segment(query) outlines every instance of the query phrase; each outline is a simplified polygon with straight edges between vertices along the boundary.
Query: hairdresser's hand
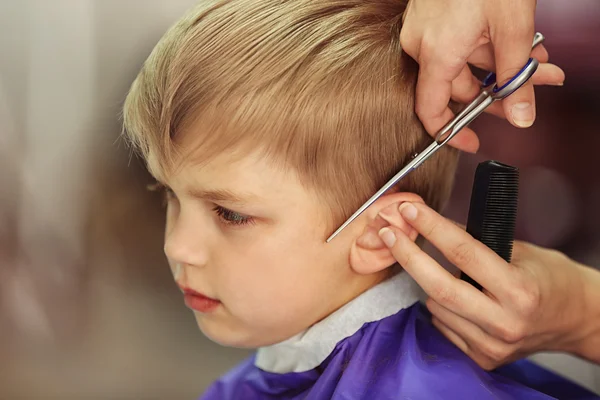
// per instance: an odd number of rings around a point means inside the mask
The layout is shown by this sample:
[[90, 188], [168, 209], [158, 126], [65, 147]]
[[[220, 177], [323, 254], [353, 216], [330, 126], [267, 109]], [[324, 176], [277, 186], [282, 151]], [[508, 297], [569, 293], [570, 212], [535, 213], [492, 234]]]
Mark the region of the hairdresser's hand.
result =
[[[482, 292], [451, 274], [425, 253], [400, 230], [391, 225], [380, 232], [382, 238], [391, 248], [396, 259], [428, 294], [427, 306], [433, 316], [433, 323], [443, 334], [486, 370], [540, 351], [566, 351], [600, 363], [600, 272], [577, 263], [560, 253], [519, 242], [515, 243], [512, 264], [507, 263], [491, 250], [454, 224], [423, 204], [405, 203], [398, 209], [403, 219], [443, 253], [447, 259], [484, 287]], [[390, 239], [389, 230], [396, 234]]]
[[[532, 79], [508, 98], [489, 107], [490, 112], [501, 117], [506, 117], [514, 126], [529, 127], [535, 119], [535, 100], [533, 84], [558, 85], [564, 81], [564, 72], [556, 66], [548, 63], [548, 53], [541, 44], [533, 50], [535, 0], [508, 0], [500, 1], [478, 0], [410, 0], [405, 13], [400, 39], [403, 49], [420, 64], [416, 95], [416, 112], [427, 130], [432, 136], [454, 116], [448, 107], [450, 99], [466, 104], [476, 97], [480, 89], [480, 82], [471, 74], [468, 63], [488, 71], [496, 71], [498, 84], [506, 82], [524, 66], [530, 56], [537, 58], [541, 64]], [[449, 143], [464, 151], [475, 152], [478, 148], [479, 142], [473, 130], [466, 129]]]

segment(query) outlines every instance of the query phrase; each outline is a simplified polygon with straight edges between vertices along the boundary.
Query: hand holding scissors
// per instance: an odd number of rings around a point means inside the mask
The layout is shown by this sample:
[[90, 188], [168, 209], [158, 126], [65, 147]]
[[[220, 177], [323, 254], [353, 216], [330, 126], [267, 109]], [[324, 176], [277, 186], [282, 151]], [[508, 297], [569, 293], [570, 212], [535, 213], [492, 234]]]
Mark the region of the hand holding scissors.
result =
[[[489, 107], [486, 112], [504, 118], [517, 127], [529, 127], [535, 119], [535, 104], [534, 85], [561, 85], [565, 78], [564, 72], [555, 65], [548, 63], [548, 53], [542, 45], [532, 51], [530, 46], [534, 35], [536, 0], [523, 0], [516, 2], [476, 0], [410, 0], [407, 6], [400, 35], [400, 42], [404, 51], [419, 63], [420, 69], [416, 90], [416, 113], [432, 137], [453, 115], [448, 106], [450, 99], [465, 104], [469, 102], [477, 95], [479, 83], [470, 70], [469, 65], [485, 70], [497, 72], [500, 85], [507, 81], [532, 57], [536, 58], [540, 63], [537, 73], [513, 95]], [[467, 152], [476, 152], [479, 146], [478, 136], [469, 128], [465, 128], [464, 132], [454, 138], [448, 145]]]

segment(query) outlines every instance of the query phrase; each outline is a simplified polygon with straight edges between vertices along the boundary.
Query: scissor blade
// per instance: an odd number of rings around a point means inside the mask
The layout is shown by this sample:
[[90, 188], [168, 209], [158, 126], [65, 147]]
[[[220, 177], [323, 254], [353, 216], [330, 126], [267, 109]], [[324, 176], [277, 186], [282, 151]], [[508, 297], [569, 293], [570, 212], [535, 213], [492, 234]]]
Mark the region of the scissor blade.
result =
[[420, 153], [386, 183], [349, 218], [325, 241], [329, 242], [334, 238], [343, 230], [392, 187], [420, 165], [423, 162], [433, 155], [441, 146], [435, 141]]

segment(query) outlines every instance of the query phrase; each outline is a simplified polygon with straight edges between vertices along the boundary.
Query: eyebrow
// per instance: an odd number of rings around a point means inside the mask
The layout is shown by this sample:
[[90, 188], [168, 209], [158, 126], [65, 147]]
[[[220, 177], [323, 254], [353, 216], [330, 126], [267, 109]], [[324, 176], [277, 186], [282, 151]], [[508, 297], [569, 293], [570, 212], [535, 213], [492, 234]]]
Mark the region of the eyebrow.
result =
[[206, 190], [194, 189], [188, 191], [189, 195], [196, 198], [216, 202], [223, 202], [245, 204], [254, 201], [260, 201], [259, 197], [253, 194], [249, 193], [236, 193], [232, 191], [226, 189]]

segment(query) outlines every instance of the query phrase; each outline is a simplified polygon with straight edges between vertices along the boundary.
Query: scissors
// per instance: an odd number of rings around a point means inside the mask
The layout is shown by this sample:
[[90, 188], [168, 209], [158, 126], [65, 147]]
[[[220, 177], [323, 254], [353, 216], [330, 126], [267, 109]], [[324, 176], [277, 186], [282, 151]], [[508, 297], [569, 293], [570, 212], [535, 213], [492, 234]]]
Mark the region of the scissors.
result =
[[[511, 79], [498, 88], [495, 72], [489, 73], [482, 82], [480, 94], [436, 134], [435, 140], [425, 150], [413, 157], [411, 161], [386, 183], [350, 217], [326, 240], [327, 244], [393, 186], [428, 159], [447, 143], [459, 132], [481, 114], [489, 106], [496, 101], [506, 98], [518, 89], [530, 79], [537, 69], [539, 63], [535, 58], [530, 58], [523, 68]], [[544, 41], [544, 36], [540, 33], [535, 33], [532, 49]]]

